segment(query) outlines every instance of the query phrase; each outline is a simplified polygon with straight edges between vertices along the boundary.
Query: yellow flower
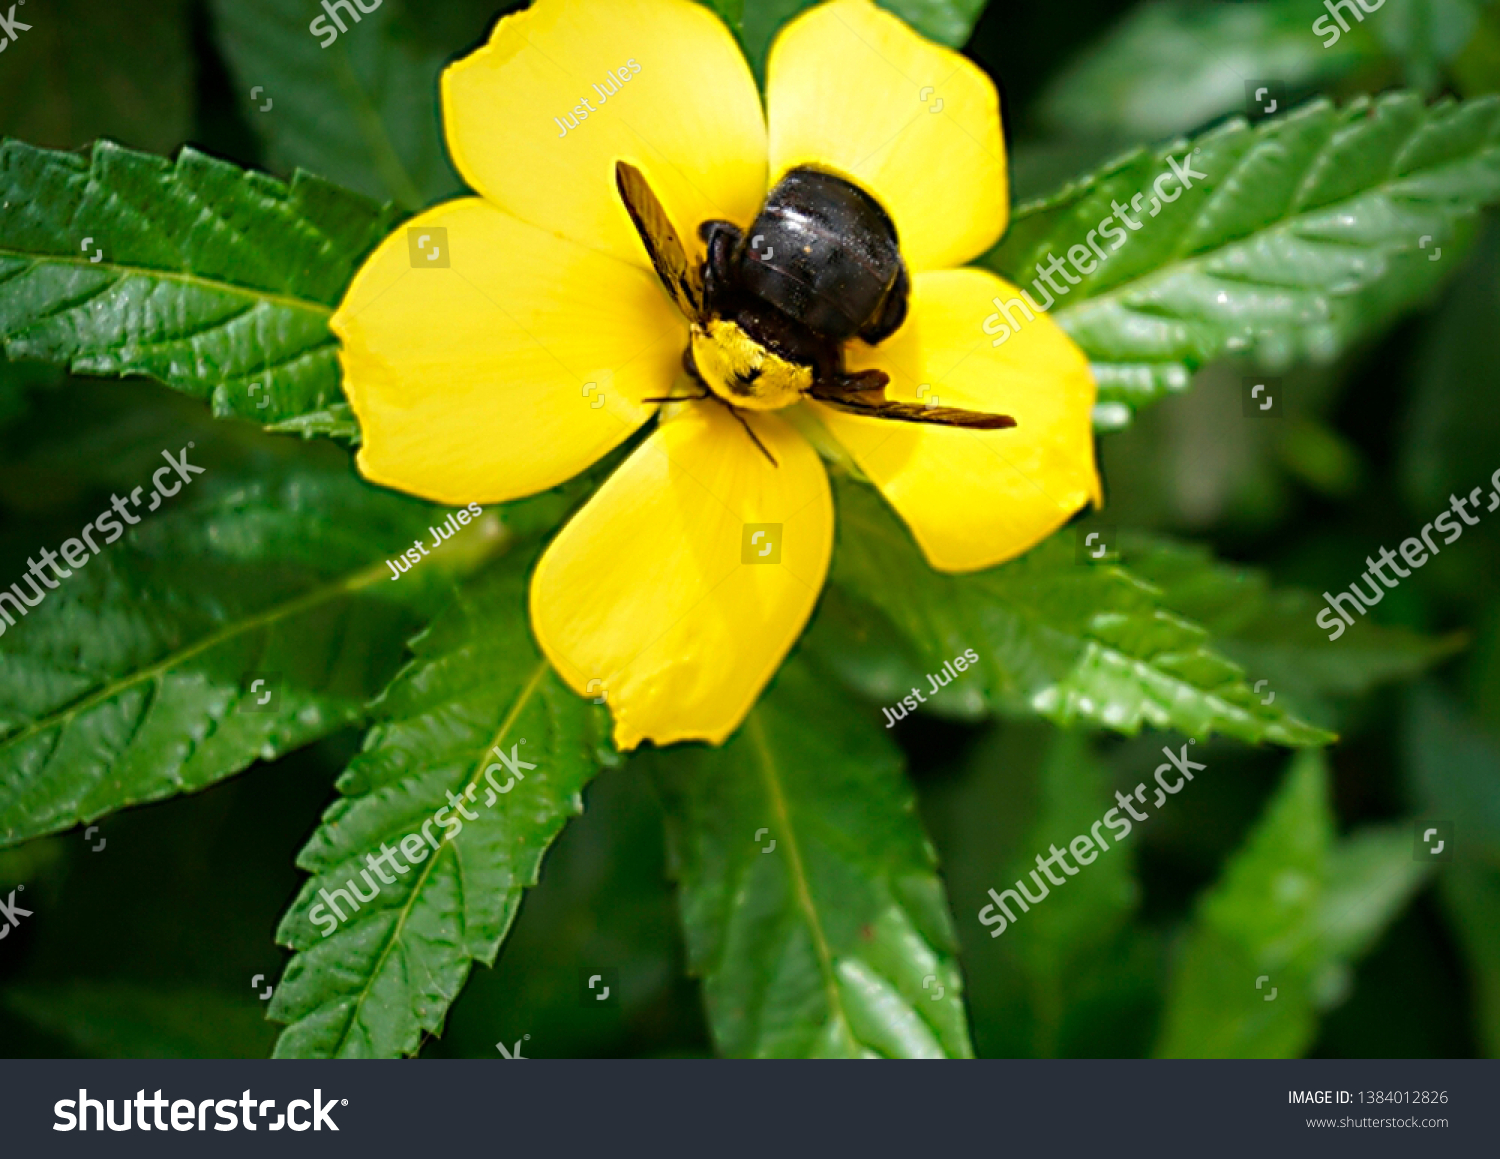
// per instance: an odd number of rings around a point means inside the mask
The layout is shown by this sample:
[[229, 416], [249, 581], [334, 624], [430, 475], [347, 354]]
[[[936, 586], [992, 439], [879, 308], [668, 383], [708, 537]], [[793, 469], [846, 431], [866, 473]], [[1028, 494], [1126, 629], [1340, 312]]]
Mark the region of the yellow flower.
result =
[[1008, 189], [996, 91], [981, 70], [865, 0], [838, 0], [809, 10], [785, 27], [769, 55], [765, 108], [733, 35], [707, 8], [685, 0], [541, 0], [500, 21], [488, 43], [442, 75], [446, 138], [458, 170], [479, 194], [427, 210], [377, 249], [356, 277], [334, 318], [346, 390], [364, 431], [357, 465], [370, 481], [453, 505], [507, 501], [561, 484], [647, 424], [681, 378], [689, 327], [659, 283], [615, 187], [617, 160], [642, 170], [687, 243], [709, 218], [749, 226], [774, 182], [799, 163], [839, 172], [876, 197], [893, 220], [912, 282], [907, 322], [879, 346], [849, 343], [849, 368], [885, 370], [891, 397], [1015, 416], [1014, 430], [974, 431], [856, 417], [804, 399], [789, 411], [738, 411], [775, 460], [773, 465], [721, 402], [668, 403], [649, 434], [545, 550], [531, 582], [531, 620], [541, 650], [580, 695], [606, 694], [619, 747], [697, 739], [721, 744], [743, 719], [805, 625], [827, 575], [835, 516], [825, 468], [802, 432], [822, 424], [904, 519], [932, 566], [949, 572], [984, 568], [1027, 551], [1099, 494], [1090, 421], [1095, 389], [1084, 355], [1044, 313], [996, 347], [982, 323], [1018, 290], [985, 270], [956, 268], [992, 246], [1008, 222]]

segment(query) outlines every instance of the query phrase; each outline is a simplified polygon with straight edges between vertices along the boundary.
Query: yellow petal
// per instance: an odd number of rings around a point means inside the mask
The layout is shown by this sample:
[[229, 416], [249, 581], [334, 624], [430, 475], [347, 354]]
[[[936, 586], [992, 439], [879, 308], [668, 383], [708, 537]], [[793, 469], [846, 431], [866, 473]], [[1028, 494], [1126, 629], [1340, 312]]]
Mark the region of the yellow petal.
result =
[[774, 43], [768, 61], [767, 108], [771, 178], [776, 181], [792, 166], [811, 163], [841, 171], [877, 197], [893, 217], [905, 259], [912, 271], [958, 266], [987, 250], [1001, 236], [1008, 218], [1008, 189], [997, 93], [981, 69], [958, 54], [924, 39], [897, 18], [866, 0], [837, 0], [814, 8], [789, 24]]
[[881, 368], [891, 376], [887, 397], [1012, 415], [1018, 426], [1000, 431], [979, 431], [885, 421], [842, 414], [818, 405], [819, 416], [903, 518], [934, 568], [952, 572], [981, 569], [1021, 554], [1056, 530], [1087, 502], [1100, 500], [1091, 418], [1096, 388], [1085, 356], [1049, 316], [1038, 312], [1029, 322], [1020, 308], [1009, 306], [1020, 328], [994, 347], [1002, 328], [993, 298], [1007, 305], [1019, 294], [1016, 288], [984, 270], [967, 269], [923, 273], [914, 280], [911, 313], [903, 328], [876, 349], [855, 343], [848, 355], [852, 369]]
[[703, 220], [720, 217], [748, 225], [766, 194], [764, 119], [752, 74], [731, 33], [710, 10], [689, 0], [538, 0], [527, 10], [501, 19], [487, 45], [449, 67], [441, 77], [445, 133], [456, 166], [472, 188], [519, 218], [637, 263], [648, 260], [615, 189], [615, 161], [627, 159], [643, 171], [686, 240]]
[[610, 478], [549, 546], [536, 567], [531, 588], [531, 617], [537, 640], [554, 667], [576, 691], [591, 696], [607, 695], [618, 748], [695, 739], [721, 744], [742, 721], [798, 636], [822, 588], [831, 551], [834, 512], [822, 463], [806, 441], [781, 419], [765, 412], [745, 416], [779, 465], [773, 466], [724, 407], [710, 403], [692, 406], [654, 432]]
[[667, 393], [679, 368], [687, 326], [650, 273], [512, 218], [481, 199], [470, 198], [435, 207], [388, 237], [360, 269], [330, 325], [340, 339], [345, 390], [364, 431], [358, 467], [372, 481], [444, 503], [497, 502], [541, 491], [566, 480], [628, 437], [656, 408], [639, 400]]

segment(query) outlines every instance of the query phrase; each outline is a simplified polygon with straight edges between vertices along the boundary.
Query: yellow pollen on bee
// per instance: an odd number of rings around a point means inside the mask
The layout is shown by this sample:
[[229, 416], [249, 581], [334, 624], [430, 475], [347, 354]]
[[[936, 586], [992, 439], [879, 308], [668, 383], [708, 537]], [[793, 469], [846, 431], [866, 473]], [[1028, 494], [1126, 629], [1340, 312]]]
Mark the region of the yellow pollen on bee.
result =
[[691, 347], [694, 363], [701, 378], [716, 395], [736, 406], [748, 409], [777, 409], [794, 404], [813, 384], [812, 368], [785, 359], [754, 340], [736, 322], [717, 317], [704, 325], [695, 323], [691, 329]]

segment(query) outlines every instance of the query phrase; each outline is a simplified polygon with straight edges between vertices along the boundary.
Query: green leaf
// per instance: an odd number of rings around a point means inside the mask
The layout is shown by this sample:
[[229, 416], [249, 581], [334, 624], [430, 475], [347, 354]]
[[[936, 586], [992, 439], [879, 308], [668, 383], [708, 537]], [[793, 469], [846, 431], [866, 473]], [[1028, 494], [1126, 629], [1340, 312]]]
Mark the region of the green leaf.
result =
[[1315, 1036], [1318, 1013], [1342, 1001], [1350, 987], [1349, 962], [1365, 952], [1420, 884], [1428, 867], [1413, 859], [1411, 839], [1405, 827], [1371, 828], [1337, 842], [1326, 763], [1319, 752], [1298, 754], [1285, 780], [1245, 844], [1229, 861], [1220, 879], [1201, 899], [1171, 984], [1158, 1057], [1296, 1057], [1306, 1050]]
[[1484, 1052], [1490, 1058], [1500, 1056], [1500, 865], [1469, 863], [1446, 867], [1443, 873], [1440, 892], [1444, 907], [1451, 916], [1451, 927], [1463, 952], [1477, 1009], [1476, 1030]]
[[1052, 79], [1038, 104], [1043, 122], [1055, 132], [1113, 134], [1123, 138], [1157, 139], [1199, 126], [1225, 113], [1246, 111], [1245, 80], [1272, 80], [1299, 92], [1322, 86], [1356, 66], [1379, 55], [1372, 37], [1355, 29], [1324, 50], [1321, 38], [1310, 33], [1307, 5], [1300, 0], [1208, 5], [1173, 0], [1140, 4]]
[[1500, 388], [1500, 368], [1494, 356], [1494, 335], [1500, 331], [1500, 287], [1494, 273], [1500, 266], [1500, 223], [1492, 220], [1483, 232], [1472, 259], [1449, 287], [1441, 308], [1425, 321], [1414, 364], [1413, 397], [1401, 424], [1400, 478], [1405, 496], [1415, 511], [1437, 510], [1447, 506], [1453, 493], [1465, 497], [1475, 485], [1487, 484], [1498, 465], [1495, 448], [1500, 445], [1500, 412], [1491, 404]]
[[[565, 828], [549, 851], [541, 883], [529, 892], [494, 969], [474, 972], [449, 1016], [440, 1042], [427, 1042], [421, 1057], [498, 1058], [497, 1039], [511, 1046], [522, 1034], [526, 1058], [646, 1057], [701, 1044], [705, 1038], [695, 985], [685, 974], [675, 894], [667, 875], [662, 812], [646, 769], [632, 760], [600, 774], [589, 784], [587, 809]], [[598, 970], [611, 971], [612, 1001], [580, 1001], [581, 983]]]
[[461, 192], [462, 184], [448, 160], [442, 133], [438, 84], [441, 68], [460, 49], [485, 37], [498, 10], [510, 6], [494, 0], [470, 0], [424, 7], [404, 0], [386, 0], [371, 11], [353, 15], [339, 8], [346, 29], [324, 48], [327, 32], [311, 33], [308, 22], [322, 16], [329, 31], [338, 32], [318, 5], [299, 0], [212, 0], [215, 36], [231, 67], [245, 119], [266, 142], [271, 167], [284, 172], [303, 168], [378, 200], [391, 200], [412, 211]]
[[[924, 673], [944, 672], [943, 664], [973, 648], [980, 661], [955, 677], [946, 692], [980, 695], [989, 708], [1036, 714], [1063, 725], [1085, 723], [1133, 735], [1145, 724], [1202, 737], [1218, 731], [1247, 741], [1300, 745], [1327, 743], [1331, 736], [1291, 715], [1283, 703], [1263, 704], [1246, 680], [1244, 671], [1209, 646], [1208, 633], [1171, 610], [1158, 590], [1119, 565], [1082, 563], [1076, 556], [1071, 531], [1055, 535], [1022, 558], [982, 572], [961, 576], [944, 575], [929, 568], [907, 533], [872, 489], [841, 477], [835, 480], [839, 508], [837, 544], [829, 580], [847, 601], [871, 607], [905, 639], [912, 662]], [[820, 648], [838, 649], [838, 639], [824, 635]], [[917, 686], [926, 695], [932, 687], [925, 677]]]
[[[416, 656], [377, 702], [378, 721], [337, 784], [341, 794], [296, 860], [311, 875], [278, 928], [277, 939], [296, 951], [274, 995], [270, 1016], [289, 1025], [276, 1045], [277, 1057], [387, 1057], [415, 1053], [424, 1033], [437, 1033], [474, 960], [492, 965], [527, 888], [537, 882], [542, 857], [569, 818], [582, 810], [581, 790], [595, 771], [598, 723], [592, 707], [565, 687], [538, 652], [528, 629], [525, 591], [530, 557], [503, 560], [465, 588], [456, 604], [411, 644]], [[360, 874], [385, 845], [404, 846], [419, 835], [394, 883], [368, 878], [380, 891], [372, 900]], [[495, 749], [536, 767], [517, 778], [495, 762]], [[367, 901], [341, 903], [334, 890], [350, 891], [350, 878]], [[346, 920], [339, 924], [320, 898], [325, 889]], [[456, 797], [475, 818], [465, 819], [447, 806]], [[495, 793], [496, 775], [507, 778], [508, 793]], [[438, 847], [431, 852], [422, 838], [423, 825]]]
[[[13, 621], [0, 641], [0, 842], [10, 844], [85, 822], [126, 806], [202, 789], [262, 759], [267, 761], [364, 718], [367, 702], [399, 668], [403, 639], [420, 623], [408, 602], [422, 603], [442, 573], [436, 559], [396, 588], [385, 560], [439, 519], [435, 507], [375, 491], [346, 474], [298, 470], [209, 497], [199, 504], [143, 518], [125, 540], [102, 548], [22, 618], [8, 602], [2, 606]], [[278, 697], [262, 712], [247, 694], [255, 676], [271, 677]]]
[[745, 723], [722, 749], [680, 745], [651, 756], [667, 810], [673, 862], [692, 972], [703, 979], [709, 1018], [720, 1054], [732, 1057], [969, 1057], [971, 1053], [954, 953], [957, 948], [932, 848], [922, 832], [895, 748], [859, 710], [794, 659], [786, 664]]
[[274, 1029], [265, 1020], [262, 1006], [251, 996], [233, 996], [202, 989], [151, 990], [130, 983], [75, 981], [58, 986], [19, 986], [5, 991], [4, 1004], [13, 1015], [68, 1041], [89, 1056], [105, 1058], [266, 1058], [274, 1039]]
[[986, 5], [988, 0], [881, 0], [881, 6], [899, 16], [925, 37], [955, 49], [966, 43]]
[[1456, 703], [1430, 684], [1409, 691], [1404, 722], [1406, 766], [1413, 795], [1428, 816], [1454, 823], [1454, 859], [1500, 865], [1500, 743], [1463, 713]]
[[164, 152], [182, 145], [192, 127], [194, 74], [187, 4], [182, 0], [119, 0], [105, 5], [87, 0], [48, 0], [47, 4], [18, 9], [17, 20], [31, 24], [6, 51], [0, 74], [0, 122], [10, 134], [47, 146], [67, 149], [106, 136], [143, 149]]
[[1315, 619], [1328, 605], [1319, 597], [1299, 589], [1283, 588], [1272, 590], [1265, 574], [1215, 560], [1207, 548], [1148, 535], [1127, 533], [1120, 537], [1123, 555], [1133, 573], [1162, 591], [1164, 604], [1208, 630], [1219, 650], [1242, 666], [1255, 683], [1266, 682], [1259, 694], [1288, 699], [1297, 712], [1331, 728], [1337, 716], [1334, 699], [1358, 696], [1380, 684], [1408, 679], [1458, 650], [1464, 642], [1460, 635], [1435, 640], [1404, 628], [1365, 622], [1333, 644]]
[[[742, 44], [758, 77], [764, 77], [765, 62], [775, 38], [785, 24], [821, 0], [726, 0], [717, 0], [709, 5], [741, 31]], [[900, 17], [922, 35], [940, 44], [956, 48], [965, 44], [988, 0], [880, 0], [880, 6]], [[727, 11], [732, 4], [743, 8], [743, 16], [737, 23]]]
[[[703, 3], [717, 14], [733, 29], [738, 33], [742, 28], [746, 4], [745, 0], [702, 0]], [[751, 8], [755, 7], [756, 0], [750, 0]]]
[[1479, 1029], [1488, 1055], [1500, 1055], [1500, 741], [1481, 728], [1433, 685], [1413, 689], [1407, 697], [1404, 725], [1405, 768], [1412, 793], [1426, 818], [1449, 822], [1452, 827], [1452, 862], [1437, 864], [1441, 897], [1466, 961], [1479, 1011]]
[[1500, 12], [1492, 2], [1484, 6], [1478, 13], [1478, 22], [1463, 51], [1448, 65], [1454, 90], [1465, 97], [1500, 90]]
[[[1017, 920], [999, 929], [981, 923], [978, 915], [993, 904], [987, 890], [1013, 889], [1021, 877], [1033, 897], [1041, 890], [1028, 876], [1034, 870], [1049, 885], [1034, 861], [1055, 845], [1065, 848], [1115, 805], [1105, 772], [1081, 733], [1007, 723], [995, 728], [964, 758], [961, 778], [944, 778], [923, 788], [923, 815], [929, 818], [956, 910], [977, 1044], [983, 1057], [1048, 1057], [1118, 1053], [1117, 1028], [1099, 1024], [1101, 1004], [1115, 1021], [1154, 989], [1154, 977], [1121, 969], [1133, 943], [1126, 922], [1139, 900], [1132, 841], [1110, 847], [1072, 875], [1053, 869], [1064, 884], [1051, 886], [1044, 900], [1023, 914], [1011, 904]], [[1145, 1050], [1147, 1022], [1141, 1018], [1136, 1040], [1124, 1046], [1125, 1054]]]
[[[1337, 109], [1322, 99], [1252, 128], [1237, 118], [1192, 140], [1126, 156], [1047, 199], [1019, 208], [1005, 239], [983, 262], [1021, 285], [1036, 279], [1035, 268], [1085, 242], [1116, 201], [1128, 209], [1141, 193], [1139, 233], [1114, 225], [1124, 235], [1056, 306], [1054, 316], [1092, 360], [1104, 411], [1127, 411], [1187, 386], [1193, 370], [1229, 351], [1253, 353], [1265, 367], [1280, 369], [1304, 359], [1328, 361], [1429, 295], [1468, 245], [1479, 208], [1500, 199], [1500, 98], [1425, 106], [1413, 93], [1394, 93]], [[1151, 216], [1152, 181], [1170, 170], [1168, 156], [1206, 176]], [[1044, 284], [1028, 292], [1045, 302]]]
[[1437, 88], [1444, 68], [1463, 52], [1478, 29], [1482, 11], [1488, 6], [1488, 0], [1389, 0], [1381, 19], [1372, 23], [1371, 32], [1387, 50], [1402, 61], [1407, 84], [1426, 90]]
[[[866, 602], [848, 595], [839, 587], [831, 583], [824, 589], [801, 645], [815, 659], [818, 666], [867, 699], [882, 704], [898, 703], [918, 682], [926, 685], [922, 667], [901, 632], [879, 611]], [[985, 695], [971, 683], [956, 683], [944, 688], [924, 705], [927, 711], [946, 718], [974, 721], [989, 716], [990, 707]]]
[[324, 409], [308, 412], [279, 422], [268, 424], [266, 430], [275, 433], [297, 434], [307, 438], [322, 436], [342, 440], [354, 446], [362, 441], [362, 434], [352, 408], [345, 402], [334, 402]]
[[0, 217], [0, 336], [7, 357], [58, 363], [80, 373], [147, 376], [213, 404], [214, 413], [272, 424], [342, 403], [336, 343], [326, 324], [359, 263], [396, 223], [395, 212], [302, 173], [288, 185], [184, 148], [174, 163], [101, 141], [86, 158], [9, 141], [0, 146], [0, 200], [13, 207]]

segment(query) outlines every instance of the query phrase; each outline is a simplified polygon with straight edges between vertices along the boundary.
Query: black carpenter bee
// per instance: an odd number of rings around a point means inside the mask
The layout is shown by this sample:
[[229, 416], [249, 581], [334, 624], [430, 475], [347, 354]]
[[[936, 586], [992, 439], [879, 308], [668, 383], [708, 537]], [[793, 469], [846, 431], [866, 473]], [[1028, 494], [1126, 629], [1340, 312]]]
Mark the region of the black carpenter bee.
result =
[[684, 355], [684, 368], [704, 392], [737, 409], [779, 409], [807, 396], [844, 411], [878, 418], [989, 430], [1016, 426], [1010, 416], [885, 399], [888, 376], [878, 368], [849, 374], [844, 365], [844, 342], [856, 337], [874, 346], [898, 330], [908, 312], [909, 280], [892, 220], [873, 197], [842, 177], [807, 166], [793, 168], [775, 185], [747, 234], [728, 221], [709, 220], [698, 227], [707, 255], [701, 265], [690, 260], [664, 209], [638, 169], [623, 161], [616, 164], [617, 188], [662, 282], [690, 323], [690, 344]]

